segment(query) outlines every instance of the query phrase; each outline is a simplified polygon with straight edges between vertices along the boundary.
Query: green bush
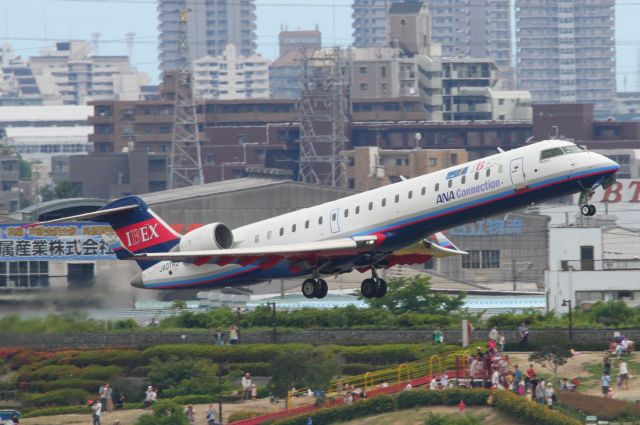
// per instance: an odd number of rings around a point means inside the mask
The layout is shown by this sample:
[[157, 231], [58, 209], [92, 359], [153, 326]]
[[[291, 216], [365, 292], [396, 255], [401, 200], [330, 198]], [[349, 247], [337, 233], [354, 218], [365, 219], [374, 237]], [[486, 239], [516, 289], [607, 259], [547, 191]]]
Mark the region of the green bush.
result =
[[584, 415], [594, 415], [603, 420], [609, 420], [622, 419], [627, 420], [632, 419], [636, 419], [640, 417], [640, 406], [624, 400], [609, 399], [599, 396], [593, 396], [575, 392], [560, 392], [558, 396], [559, 403], [564, 407]]
[[166, 400], [161, 400], [153, 406], [153, 414], [147, 414], [140, 416], [134, 424], [137, 425], [188, 425], [187, 419], [182, 406], [172, 401]]
[[95, 394], [79, 389], [69, 388], [51, 391], [43, 394], [23, 394], [21, 401], [26, 406], [33, 407], [56, 406], [64, 406], [85, 404], [87, 400], [95, 398]]
[[473, 415], [461, 414], [458, 413], [454, 414], [438, 414], [430, 413], [425, 422], [425, 425], [481, 425], [485, 423], [482, 417]]
[[301, 349], [311, 349], [314, 347], [309, 344], [248, 344], [217, 346], [194, 344], [182, 344], [178, 345], [156, 345], [145, 350], [142, 355], [142, 363], [146, 365], [153, 357], [165, 361], [172, 356], [179, 358], [203, 358], [218, 363], [226, 361], [233, 362], [262, 362], [266, 359], [273, 358], [278, 354]]
[[142, 355], [142, 351], [136, 350], [119, 350], [99, 350], [80, 352], [71, 358], [71, 363], [79, 367], [85, 367], [89, 365], [118, 366], [125, 368], [127, 370], [133, 370], [138, 364]]
[[527, 424], [534, 425], [580, 425], [581, 422], [571, 417], [565, 415], [557, 411], [549, 409], [547, 406], [530, 401], [511, 392], [507, 391], [495, 391], [493, 397], [496, 408], [511, 417], [515, 417]]
[[231, 423], [237, 421], [243, 420], [262, 415], [264, 413], [252, 411], [246, 411], [242, 410], [233, 413], [228, 417], [227, 422], [227, 423]]
[[235, 362], [230, 364], [231, 372], [238, 371], [244, 373], [248, 372], [253, 376], [271, 376], [271, 364], [268, 362], [257, 362], [237, 363]]

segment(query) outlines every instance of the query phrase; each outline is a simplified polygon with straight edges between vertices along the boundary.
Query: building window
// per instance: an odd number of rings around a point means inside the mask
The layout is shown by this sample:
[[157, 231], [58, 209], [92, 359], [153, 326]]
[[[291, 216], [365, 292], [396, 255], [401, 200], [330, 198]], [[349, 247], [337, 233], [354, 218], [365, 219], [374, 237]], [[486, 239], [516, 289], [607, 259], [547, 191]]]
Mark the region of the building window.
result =
[[462, 269], [480, 269], [480, 251], [476, 250], [468, 250], [468, 255], [462, 255]]
[[481, 250], [481, 267], [484, 269], [491, 269], [500, 268], [500, 250]]
[[429, 160], [429, 165], [430, 167], [434, 167], [437, 166], [437, 158], [431, 157], [427, 160]]
[[362, 74], [367, 74], [368, 70], [366, 66], [360, 66], [359, 69], [359, 73]]
[[360, 91], [368, 91], [368, 84], [366, 83], [360, 83], [360, 86], [359, 84]]

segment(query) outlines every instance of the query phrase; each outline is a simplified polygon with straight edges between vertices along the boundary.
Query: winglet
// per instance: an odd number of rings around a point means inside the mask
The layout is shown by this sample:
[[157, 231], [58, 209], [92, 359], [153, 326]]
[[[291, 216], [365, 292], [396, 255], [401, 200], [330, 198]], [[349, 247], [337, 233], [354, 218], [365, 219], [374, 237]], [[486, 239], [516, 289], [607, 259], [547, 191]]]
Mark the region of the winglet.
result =
[[433, 235], [435, 239], [435, 243], [428, 241], [427, 242], [431, 244], [431, 248], [452, 254], [462, 255], [466, 255], [469, 253], [461, 250], [457, 247], [441, 232], [437, 232]]

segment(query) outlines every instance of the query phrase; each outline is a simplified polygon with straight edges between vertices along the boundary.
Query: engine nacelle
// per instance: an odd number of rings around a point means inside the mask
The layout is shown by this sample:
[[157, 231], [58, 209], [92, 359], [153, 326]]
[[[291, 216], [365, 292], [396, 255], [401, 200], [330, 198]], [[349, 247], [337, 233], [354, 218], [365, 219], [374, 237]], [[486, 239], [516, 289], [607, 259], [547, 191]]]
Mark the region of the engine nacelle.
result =
[[232, 230], [226, 225], [222, 223], [212, 223], [191, 231], [184, 235], [181, 239], [179, 245], [180, 252], [205, 250], [224, 249], [228, 249], [233, 245], [234, 239]]

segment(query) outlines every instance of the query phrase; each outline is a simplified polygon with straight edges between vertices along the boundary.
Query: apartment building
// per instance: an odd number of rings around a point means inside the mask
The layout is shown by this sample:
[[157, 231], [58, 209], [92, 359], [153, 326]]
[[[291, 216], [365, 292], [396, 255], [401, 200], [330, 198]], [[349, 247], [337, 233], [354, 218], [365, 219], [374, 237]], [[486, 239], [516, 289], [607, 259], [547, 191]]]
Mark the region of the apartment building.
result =
[[301, 88], [302, 62], [301, 60], [302, 50], [306, 50], [306, 54], [311, 55], [316, 51], [320, 50], [322, 43], [321, 33], [316, 27], [316, 30], [306, 30], [292, 31], [284, 30], [279, 33], [279, 56], [269, 65], [269, 75], [270, 97], [274, 99], [295, 99], [300, 98]]
[[132, 66], [127, 56], [100, 56], [91, 54], [90, 45], [84, 41], [57, 42], [54, 47], [42, 49], [40, 56], [30, 57], [28, 63], [41, 94], [45, 105], [82, 105], [94, 100], [137, 100], [141, 98], [142, 86], [148, 84], [149, 79], [146, 74], [140, 73]]
[[239, 54], [235, 45], [229, 43], [221, 56], [205, 56], [193, 62], [193, 92], [196, 97], [220, 99], [236, 99], [269, 98], [269, 61], [257, 53], [246, 57]]
[[256, 50], [256, 27], [255, 0], [224, 0], [214, 1], [192, 0], [158, 0], [159, 56], [160, 70], [164, 72], [178, 69], [180, 26], [180, 11], [185, 10], [189, 11], [187, 23], [187, 40], [189, 47], [189, 63], [206, 55], [215, 57], [223, 55], [227, 45], [232, 44], [236, 46], [239, 55], [247, 57], [252, 56]]
[[532, 93], [533, 103], [594, 103], [596, 116], [605, 117], [616, 111], [615, 43], [615, 0], [553, 0], [542, 2], [535, 0], [516, 0], [517, 63], [517, 81], [519, 89], [528, 90]]

